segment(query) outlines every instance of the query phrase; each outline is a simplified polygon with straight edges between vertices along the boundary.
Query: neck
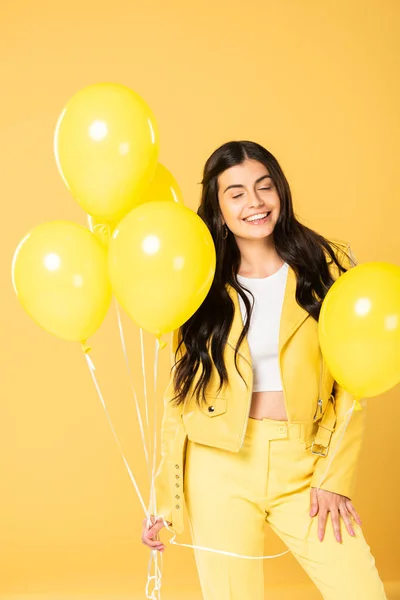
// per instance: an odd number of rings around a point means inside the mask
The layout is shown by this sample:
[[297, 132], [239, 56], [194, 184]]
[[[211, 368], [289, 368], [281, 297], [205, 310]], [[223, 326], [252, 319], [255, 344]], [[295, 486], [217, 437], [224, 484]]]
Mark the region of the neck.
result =
[[238, 273], [246, 277], [257, 277], [261, 278], [266, 277], [274, 273], [285, 263], [277, 253], [271, 235], [266, 238], [258, 239], [253, 239], [235, 238], [241, 254], [241, 259]]

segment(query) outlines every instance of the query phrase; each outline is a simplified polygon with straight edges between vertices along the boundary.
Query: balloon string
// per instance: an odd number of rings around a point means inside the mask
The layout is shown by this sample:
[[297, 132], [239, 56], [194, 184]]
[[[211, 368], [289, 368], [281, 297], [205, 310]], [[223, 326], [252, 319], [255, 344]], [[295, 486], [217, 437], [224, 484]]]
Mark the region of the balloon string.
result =
[[320, 480], [317, 490], [321, 489], [320, 487], [325, 479], [333, 461], [340, 447], [345, 433], [348, 427], [349, 423], [354, 411], [359, 411], [365, 404], [365, 400], [362, 405], [357, 399], [354, 399], [353, 403], [349, 410], [345, 414], [345, 424], [342, 432], [333, 449], [331, 449], [331, 454], [326, 468]]
[[[146, 424], [150, 450], [151, 452], [150, 424], [149, 426], [148, 398], [147, 393], [147, 384], [145, 363], [144, 342], [143, 330], [141, 327], [140, 330], [141, 356], [142, 373], [144, 394], [145, 406]], [[148, 464], [149, 478], [149, 482], [151, 486], [150, 463]]]
[[[149, 460], [148, 449], [146, 441], [141, 413], [135, 388], [127, 352], [121, 317], [119, 307], [115, 298], [115, 305], [118, 323], [121, 344], [125, 362], [129, 378], [135, 404], [142, 441], [143, 448], [148, 472], [149, 482], [151, 484], [150, 462]], [[148, 436], [149, 436], [149, 427], [147, 409], [147, 401], [146, 404], [146, 416]], [[145, 376], [144, 372], [144, 386], [146, 386]], [[146, 396], [146, 387], [145, 388], [145, 398]]]
[[[138, 486], [134, 476], [130, 468], [123, 451], [119, 440], [114, 428], [103, 398], [95, 373], [95, 366], [87, 350], [83, 352], [97, 392], [103, 406], [113, 434], [121, 453], [124, 462], [139, 499], [141, 505], [149, 523], [149, 515]], [[162, 573], [158, 565], [158, 550], [152, 550], [151, 552], [148, 569], [148, 580], [146, 584], [146, 598], [150, 600], [159, 600], [160, 596], [154, 594], [161, 590]], [[152, 592], [149, 592], [149, 584], [155, 579], [155, 586]], [[151, 576], [151, 565], [154, 560], [155, 571], [155, 575]]]
[[159, 347], [159, 340], [156, 339], [155, 353], [154, 366], [154, 371], [153, 375], [154, 379], [153, 386], [153, 427], [154, 425], [153, 434], [153, 443], [152, 447], [153, 453], [152, 476], [151, 479], [150, 502], [149, 512], [154, 515], [156, 514], [157, 510], [156, 500], [155, 479], [155, 475], [157, 440], [157, 402], [156, 398], [157, 388], [157, 375], [158, 369]]
[[[151, 474], [150, 472], [150, 463], [141, 414], [131, 372], [120, 313], [118, 304], [115, 300], [121, 344], [135, 402], [146, 461], [150, 486], [150, 507], [145, 511], [147, 522], [147, 528], [151, 523], [150, 514], [156, 514], [155, 472], [156, 452], [156, 437], [157, 433], [156, 422], [156, 392], [157, 376], [158, 354], [158, 344], [156, 350], [154, 374], [154, 441], [151, 446], [150, 433], [147, 385], [145, 362], [144, 342], [143, 329], [140, 327], [141, 355], [141, 361], [144, 392], [147, 433], [150, 449], [150, 454], [153, 453], [153, 465]], [[151, 550], [149, 560], [147, 581], [145, 589], [146, 597], [151, 600], [157, 600], [156, 592], [161, 592], [162, 571], [158, 564], [159, 557], [162, 565], [162, 558], [157, 550]], [[155, 582], [153, 590], [149, 592], [149, 586], [153, 581]], [[151, 575], [152, 564], [154, 562], [155, 575]], [[154, 510], [150, 510], [153, 505]]]
[[97, 224], [93, 226], [93, 233], [97, 232], [96, 231], [96, 230], [102, 235], [108, 236], [107, 237], [108, 241], [111, 235], [111, 230], [109, 224]]
[[[157, 504], [155, 482], [156, 450], [157, 450], [157, 380], [159, 356], [160, 340], [156, 339], [154, 366], [153, 406], [153, 444], [152, 446], [153, 458], [150, 497], [150, 503], [147, 515], [147, 527], [151, 524], [150, 514], [157, 515]], [[158, 565], [158, 558], [162, 562], [162, 554], [159, 555], [158, 550], [152, 550], [149, 561], [146, 588], [146, 598], [156, 598], [156, 592], [161, 592], [162, 570]], [[154, 560], [155, 575], [151, 575], [151, 568]], [[154, 581], [154, 589], [149, 593], [149, 585]], [[144, 360], [143, 343], [142, 346], [142, 363], [144, 366]], [[158, 532], [155, 539], [160, 540]], [[141, 328], [141, 338], [143, 341], [143, 333]], [[146, 395], [146, 406], [147, 404], [147, 393]]]
[[95, 367], [91, 358], [88, 353], [84, 353], [85, 358], [93, 381], [97, 392], [100, 399], [105, 412], [113, 434], [121, 453], [123, 460], [128, 471], [129, 475], [137, 493], [139, 500], [145, 513], [146, 513], [146, 507], [140, 492], [136, 481], [129, 466], [125, 456], [121, 445], [117, 435], [116, 434], [113, 424], [104, 401], [95, 373]]
[[259, 556], [252, 556], [244, 555], [226, 551], [219, 550], [202, 546], [186, 544], [179, 543], [174, 541], [176, 537], [176, 532], [168, 524], [168, 522], [163, 519], [163, 523], [168, 530], [173, 533], [173, 536], [169, 543], [175, 545], [184, 547], [197, 549], [214, 553], [229, 556], [242, 558], [256, 560], [266, 559], [270, 559], [283, 556], [291, 551], [287, 550], [281, 553], [273, 555]]

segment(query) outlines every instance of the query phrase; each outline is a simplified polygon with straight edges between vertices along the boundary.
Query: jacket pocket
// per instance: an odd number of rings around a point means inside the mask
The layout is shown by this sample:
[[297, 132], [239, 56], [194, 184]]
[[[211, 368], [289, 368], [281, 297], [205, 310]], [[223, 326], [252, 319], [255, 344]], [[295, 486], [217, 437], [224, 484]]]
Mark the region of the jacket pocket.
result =
[[206, 403], [202, 403], [200, 406], [192, 401], [185, 406], [182, 415], [184, 427], [190, 441], [199, 443], [219, 448], [230, 449], [235, 441], [236, 423], [231, 423], [232, 415], [229, 415], [228, 402], [228, 398], [219, 397], [205, 394]]
[[201, 408], [200, 410], [209, 417], [212, 418], [220, 415], [226, 413], [227, 409], [227, 399], [220, 397], [213, 397], [206, 394], [205, 396], [207, 403], [207, 405], [202, 404]]

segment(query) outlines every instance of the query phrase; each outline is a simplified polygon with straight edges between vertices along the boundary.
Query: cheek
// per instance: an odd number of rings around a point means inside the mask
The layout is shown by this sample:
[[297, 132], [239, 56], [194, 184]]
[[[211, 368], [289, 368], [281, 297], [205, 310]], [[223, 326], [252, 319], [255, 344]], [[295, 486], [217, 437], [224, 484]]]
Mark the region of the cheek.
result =
[[240, 207], [227, 202], [228, 203], [224, 203], [220, 204], [220, 206], [221, 212], [224, 218], [227, 222], [237, 219], [240, 213]]
[[275, 192], [274, 196], [275, 201], [275, 205], [279, 210], [280, 208], [280, 200], [279, 196], [277, 192]]

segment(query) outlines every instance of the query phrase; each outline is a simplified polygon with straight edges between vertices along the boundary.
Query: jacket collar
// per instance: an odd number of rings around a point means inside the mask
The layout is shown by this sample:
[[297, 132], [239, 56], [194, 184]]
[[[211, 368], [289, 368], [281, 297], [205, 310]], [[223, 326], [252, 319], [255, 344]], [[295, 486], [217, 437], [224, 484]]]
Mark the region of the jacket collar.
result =
[[[288, 269], [280, 323], [279, 338], [279, 354], [285, 344], [298, 328], [310, 315], [303, 307], [298, 304], [295, 297], [297, 280], [295, 272], [289, 264]], [[244, 325], [240, 309], [239, 298], [237, 291], [229, 284], [227, 284], [227, 290], [234, 303], [234, 317], [227, 341], [231, 346], [236, 347], [239, 337]], [[251, 358], [247, 335], [242, 342], [240, 349], [241, 354], [251, 363]]]

